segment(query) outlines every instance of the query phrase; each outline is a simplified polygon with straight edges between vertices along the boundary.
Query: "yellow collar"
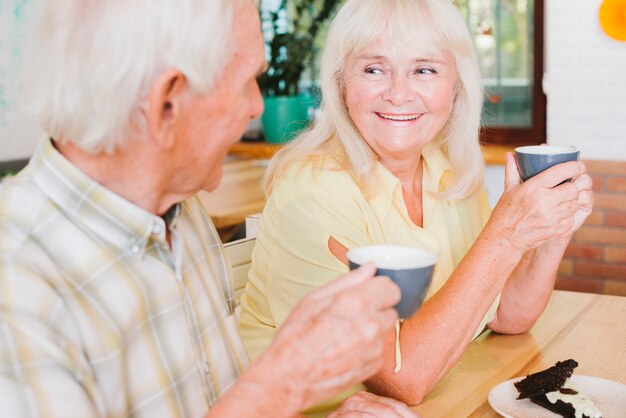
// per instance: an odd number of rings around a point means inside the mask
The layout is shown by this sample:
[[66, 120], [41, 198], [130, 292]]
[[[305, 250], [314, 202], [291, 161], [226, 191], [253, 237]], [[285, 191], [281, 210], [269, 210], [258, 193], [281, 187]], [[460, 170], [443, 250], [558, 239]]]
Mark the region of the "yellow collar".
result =
[[[424, 146], [421, 156], [423, 161], [424, 173], [422, 182], [423, 186], [423, 193], [426, 198], [444, 190], [450, 183], [452, 179], [452, 168], [449, 161], [437, 144], [430, 142]], [[375, 165], [375, 177], [379, 180], [378, 188], [369, 199], [369, 201], [373, 209], [381, 219], [386, 217], [392, 204], [403, 204], [402, 191], [400, 181], [385, 167], [379, 161]]]

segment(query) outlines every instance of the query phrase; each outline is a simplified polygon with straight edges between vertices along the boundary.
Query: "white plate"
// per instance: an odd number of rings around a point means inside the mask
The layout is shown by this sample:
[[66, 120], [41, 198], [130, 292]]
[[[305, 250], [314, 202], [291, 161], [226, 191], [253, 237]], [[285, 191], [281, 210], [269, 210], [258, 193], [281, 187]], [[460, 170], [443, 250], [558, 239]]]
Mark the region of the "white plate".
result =
[[[603, 414], [603, 418], [626, 418], [626, 385], [618, 382], [588, 376], [574, 375], [569, 379], [578, 391], [584, 394], [594, 402]], [[505, 418], [560, 418], [560, 415], [555, 414], [533, 403], [529, 399], [517, 400], [518, 392], [513, 383], [524, 378], [516, 378], [500, 383], [492, 389], [488, 396], [488, 400], [493, 409]]]

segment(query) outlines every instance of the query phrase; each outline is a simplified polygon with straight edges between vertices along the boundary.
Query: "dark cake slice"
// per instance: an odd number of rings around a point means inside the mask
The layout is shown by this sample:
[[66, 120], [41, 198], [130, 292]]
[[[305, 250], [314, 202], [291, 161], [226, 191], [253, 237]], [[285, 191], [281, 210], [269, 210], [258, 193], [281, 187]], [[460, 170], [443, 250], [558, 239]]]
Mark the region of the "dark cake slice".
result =
[[599, 418], [603, 416], [592, 401], [572, 387], [568, 380], [578, 364], [575, 360], [570, 359], [561, 362], [557, 362], [554, 366], [539, 372], [530, 375], [514, 384], [519, 393], [518, 399], [529, 399], [534, 403], [566, 418]]
[[565, 382], [573, 374], [573, 370], [579, 365], [573, 358], [562, 362], [558, 362], [553, 366], [540, 372], [529, 375], [524, 379], [514, 384], [520, 394], [517, 399], [532, 398], [552, 391], [556, 391], [562, 387]]

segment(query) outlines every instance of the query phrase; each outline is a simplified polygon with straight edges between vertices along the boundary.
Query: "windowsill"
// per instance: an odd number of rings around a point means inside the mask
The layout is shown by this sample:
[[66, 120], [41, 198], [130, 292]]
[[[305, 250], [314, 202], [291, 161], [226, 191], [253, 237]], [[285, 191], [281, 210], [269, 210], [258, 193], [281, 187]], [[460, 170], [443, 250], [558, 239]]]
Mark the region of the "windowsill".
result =
[[[262, 141], [260, 142], [236, 142], [229, 150], [229, 155], [247, 158], [260, 159], [269, 159], [281, 148], [281, 144], [272, 144]], [[486, 165], [504, 165], [505, 161], [505, 153], [508, 151], [513, 151], [515, 147], [511, 146], [484, 144], [482, 147]]]
[[482, 148], [485, 161], [486, 165], [505, 165], [505, 156], [506, 152], [513, 152], [516, 146], [511, 146], [488, 144], [483, 144]]

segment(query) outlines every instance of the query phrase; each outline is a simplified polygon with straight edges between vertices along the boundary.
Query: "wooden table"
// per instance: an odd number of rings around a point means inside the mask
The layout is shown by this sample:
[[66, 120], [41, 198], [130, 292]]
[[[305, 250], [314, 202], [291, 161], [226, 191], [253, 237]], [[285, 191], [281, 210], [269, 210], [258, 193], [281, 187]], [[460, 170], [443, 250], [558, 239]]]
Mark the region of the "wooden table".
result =
[[263, 141], [258, 142], [238, 142], [232, 145], [228, 150], [229, 155], [246, 158], [265, 159], [269, 159], [281, 148], [282, 144], [273, 144]]
[[512, 378], [536, 372], [551, 366], [558, 361], [572, 358], [579, 362], [574, 374], [592, 376], [626, 383], [626, 297], [559, 291], [554, 291], [548, 307], [530, 332], [522, 335], [508, 336], [487, 333], [470, 344], [460, 360], [424, 401], [421, 405], [413, 407], [425, 418], [436, 417], [462, 417], [483, 418], [499, 416], [490, 406], [487, 400], [488, 393], [495, 385]]
[[227, 159], [224, 164], [222, 180], [218, 188], [209, 193], [202, 191], [199, 195], [212, 219], [224, 242], [235, 228], [245, 222], [246, 216], [261, 212], [265, 204], [265, 197], [260, 186], [266, 167], [263, 161], [247, 159]]

